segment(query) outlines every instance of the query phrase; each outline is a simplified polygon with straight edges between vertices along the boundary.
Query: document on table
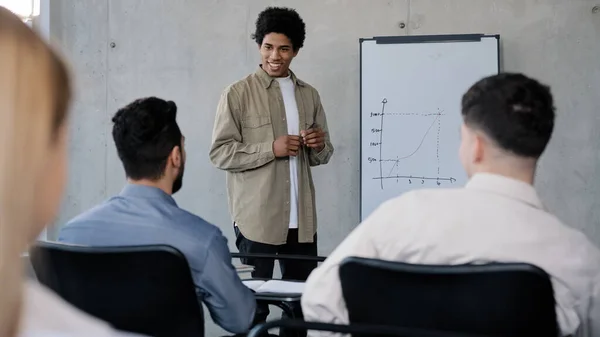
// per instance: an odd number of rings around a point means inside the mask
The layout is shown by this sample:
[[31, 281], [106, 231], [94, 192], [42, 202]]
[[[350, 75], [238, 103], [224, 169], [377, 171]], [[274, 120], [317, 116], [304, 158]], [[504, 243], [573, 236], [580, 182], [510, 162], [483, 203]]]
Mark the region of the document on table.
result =
[[244, 280], [243, 284], [257, 293], [273, 293], [296, 294], [302, 294], [304, 290], [305, 283], [303, 282], [288, 281], [278, 280], [270, 280], [266, 281], [262, 280]]

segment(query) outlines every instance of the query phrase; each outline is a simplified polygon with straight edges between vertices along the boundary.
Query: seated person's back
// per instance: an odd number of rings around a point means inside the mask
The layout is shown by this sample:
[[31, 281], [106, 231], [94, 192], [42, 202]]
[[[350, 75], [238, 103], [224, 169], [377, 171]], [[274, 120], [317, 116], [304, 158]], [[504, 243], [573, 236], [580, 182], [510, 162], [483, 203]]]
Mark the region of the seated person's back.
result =
[[517, 74], [503, 74], [478, 81], [463, 97], [462, 106], [463, 121], [460, 159], [470, 178], [465, 188], [457, 189], [416, 190], [385, 202], [349, 235], [321, 266], [312, 273], [308, 280], [302, 302], [305, 319], [312, 321], [348, 323], [348, 315], [341, 292], [338, 274], [340, 262], [349, 255], [419, 264], [454, 264], [497, 262], [526, 262], [542, 268], [551, 276], [555, 294], [557, 316], [563, 335], [594, 336], [600, 334], [600, 251], [580, 232], [564, 225], [544, 208], [533, 186], [536, 165], [550, 138], [554, 123], [554, 110], [552, 96], [548, 88], [533, 80]]
[[184, 139], [176, 122], [176, 104], [152, 97], [135, 101], [117, 112], [113, 119], [113, 137], [129, 181], [120, 194], [71, 220], [60, 232], [59, 241], [74, 244], [93, 246], [119, 246], [165, 244], [174, 247], [183, 253], [190, 266], [199, 301], [204, 302], [208, 308], [214, 321], [229, 332], [240, 333], [247, 331], [254, 317], [255, 300], [251, 291], [243, 285], [231, 263], [231, 258], [226, 239], [218, 228], [197, 216], [178, 207], [172, 195], [181, 188], [185, 163]]

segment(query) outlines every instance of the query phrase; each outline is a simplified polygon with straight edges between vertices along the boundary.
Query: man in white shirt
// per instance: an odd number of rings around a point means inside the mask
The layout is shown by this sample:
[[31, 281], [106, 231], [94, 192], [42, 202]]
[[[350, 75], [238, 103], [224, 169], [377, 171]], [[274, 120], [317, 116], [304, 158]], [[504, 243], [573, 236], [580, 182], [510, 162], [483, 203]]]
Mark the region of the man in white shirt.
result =
[[550, 139], [554, 124], [554, 104], [549, 88], [523, 75], [506, 73], [482, 79], [473, 85], [462, 98], [463, 123], [461, 133], [460, 159], [470, 179], [465, 188], [457, 189], [416, 190], [385, 202], [344, 240], [321, 266], [309, 276], [302, 301], [305, 320], [343, 324], [348, 323], [348, 314], [341, 291], [338, 270], [340, 262], [349, 255], [419, 264], [461, 264], [473, 262], [523, 262], [533, 264], [543, 269], [551, 276], [555, 294], [557, 318], [563, 335], [600, 336], [600, 251], [580, 232], [564, 225], [544, 208], [533, 186], [536, 164]]

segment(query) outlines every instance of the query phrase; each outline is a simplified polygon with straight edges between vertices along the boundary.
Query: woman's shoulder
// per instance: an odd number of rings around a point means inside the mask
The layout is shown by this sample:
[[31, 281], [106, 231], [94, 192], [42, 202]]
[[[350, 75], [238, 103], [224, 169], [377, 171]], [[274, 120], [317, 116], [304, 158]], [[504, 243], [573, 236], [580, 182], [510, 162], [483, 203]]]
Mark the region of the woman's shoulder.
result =
[[101, 337], [128, 337], [139, 336], [117, 331], [107, 323], [85, 313], [76, 308], [42, 285], [34, 281], [29, 281], [25, 284], [22, 308], [21, 323], [21, 328], [18, 337], [73, 337], [78, 336]]

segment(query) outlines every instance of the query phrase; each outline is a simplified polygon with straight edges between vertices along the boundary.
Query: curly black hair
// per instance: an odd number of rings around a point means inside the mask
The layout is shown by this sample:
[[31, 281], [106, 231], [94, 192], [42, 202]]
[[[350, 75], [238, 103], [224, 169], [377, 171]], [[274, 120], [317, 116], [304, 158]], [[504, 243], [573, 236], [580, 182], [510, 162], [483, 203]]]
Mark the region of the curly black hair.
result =
[[163, 176], [168, 157], [175, 146], [181, 146], [182, 134], [176, 121], [177, 105], [173, 102], [154, 97], [138, 99], [118, 110], [112, 119], [113, 125], [112, 133], [119, 157], [123, 164], [127, 177], [136, 180], [144, 179], [157, 180]]
[[483, 78], [473, 85], [462, 97], [462, 115], [466, 125], [481, 130], [505, 150], [522, 157], [539, 158], [544, 151], [551, 137], [554, 128], [555, 110], [552, 94], [549, 87], [537, 81], [522, 74], [514, 73], [504, 73]]
[[262, 45], [263, 40], [266, 35], [270, 33], [277, 33], [286, 35], [292, 43], [292, 48], [296, 51], [303, 47], [306, 33], [305, 28], [305, 23], [299, 15], [294, 9], [283, 7], [269, 7], [260, 13], [256, 21], [256, 31], [250, 36], [258, 45]]

